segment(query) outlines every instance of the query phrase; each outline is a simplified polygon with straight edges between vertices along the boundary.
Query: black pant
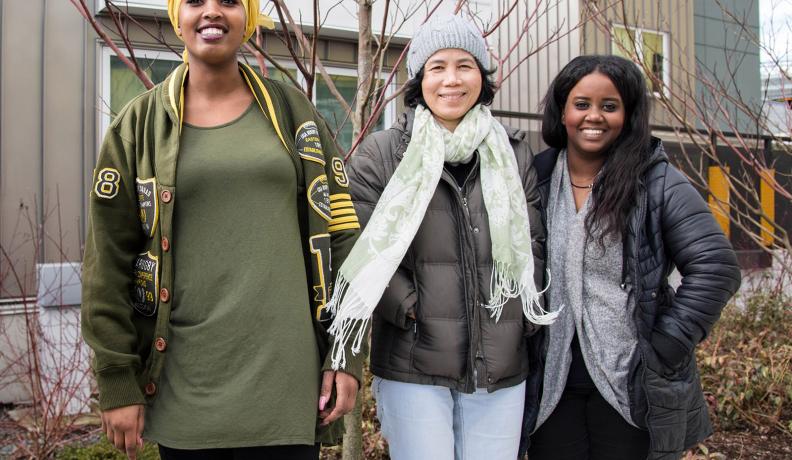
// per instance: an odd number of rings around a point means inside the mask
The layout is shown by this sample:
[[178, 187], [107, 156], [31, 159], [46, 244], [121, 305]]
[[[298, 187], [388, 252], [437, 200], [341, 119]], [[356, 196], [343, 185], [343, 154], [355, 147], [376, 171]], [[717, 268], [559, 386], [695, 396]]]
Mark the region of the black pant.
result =
[[187, 450], [169, 448], [161, 445], [159, 447], [160, 456], [162, 460], [315, 460], [319, 459], [320, 445], [298, 445], [270, 446], [239, 448], [215, 449]]
[[568, 380], [560, 401], [550, 416], [531, 437], [529, 460], [629, 460], [646, 459], [649, 446], [648, 432], [632, 426], [599, 393], [586, 369], [576, 336], [572, 345], [573, 358]]

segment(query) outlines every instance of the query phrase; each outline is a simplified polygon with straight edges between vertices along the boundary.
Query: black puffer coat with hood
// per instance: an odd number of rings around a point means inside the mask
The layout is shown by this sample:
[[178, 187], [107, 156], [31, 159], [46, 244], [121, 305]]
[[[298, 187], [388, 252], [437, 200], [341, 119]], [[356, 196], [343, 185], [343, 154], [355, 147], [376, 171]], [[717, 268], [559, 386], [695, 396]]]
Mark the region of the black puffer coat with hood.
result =
[[[396, 381], [443, 386], [469, 393], [482, 386], [491, 391], [521, 383], [528, 376], [529, 366], [526, 338], [537, 329], [524, 319], [520, 299], [510, 299], [497, 323], [482, 305], [488, 301], [492, 266], [491, 244], [487, 216], [482, 194], [478, 156], [474, 155], [475, 164], [461, 187], [448, 170], [444, 171], [417, 234], [374, 312], [372, 323], [371, 370], [374, 375]], [[361, 224], [365, 227], [383, 190], [400, 162], [410, 140], [414, 111], [408, 109], [392, 128], [369, 135], [348, 163], [351, 193]], [[535, 262], [535, 282], [540, 288], [544, 280], [544, 228], [541, 222], [535, 172], [532, 166], [533, 157], [523, 132], [507, 129], [526, 194]], [[417, 320], [408, 319], [408, 311], [414, 312]], [[474, 368], [479, 381], [474, 381]]]

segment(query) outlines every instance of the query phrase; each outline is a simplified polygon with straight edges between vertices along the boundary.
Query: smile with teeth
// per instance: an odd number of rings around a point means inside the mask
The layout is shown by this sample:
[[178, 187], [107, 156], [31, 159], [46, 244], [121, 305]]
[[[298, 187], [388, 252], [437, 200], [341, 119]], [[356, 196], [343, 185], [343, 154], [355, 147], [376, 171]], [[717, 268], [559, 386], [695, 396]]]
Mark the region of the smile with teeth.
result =
[[584, 135], [588, 137], [597, 137], [601, 136], [604, 132], [604, 130], [602, 129], [590, 128], [585, 128], [581, 130]]
[[200, 34], [202, 38], [209, 39], [215, 39], [221, 37], [225, 33], [222, 29], [213, 27], [208, 27], [200, 30]]
[[464, 97], [466, 93], [450, 93], [448, 94], [440, 94], [439, 96], [440, 98], [445, 100], [452, 101], [458, 100]]

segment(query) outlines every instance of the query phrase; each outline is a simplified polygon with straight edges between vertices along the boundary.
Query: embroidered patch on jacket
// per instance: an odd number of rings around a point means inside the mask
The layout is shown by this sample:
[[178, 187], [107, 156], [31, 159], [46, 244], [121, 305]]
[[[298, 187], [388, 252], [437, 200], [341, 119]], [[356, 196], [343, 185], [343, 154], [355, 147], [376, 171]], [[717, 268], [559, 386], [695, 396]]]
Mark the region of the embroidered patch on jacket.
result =
[[327, 176], [323, 174], [315, 178], [311, 183], [308, 189], [307, 194], [308, 201], [311, 207], [321, 216], [327, 221], [331, 221], [331, 214], [329, 189]]
[[330, 313], [324, 308], [329, 297], [329, 286], [328, 281], [331, 271], [331, 239], [329, 234], [322, 234], [313, 236], [309, 240], [311, 254], [315, 257], [318, 270], [318, 284], [313, 286], [314, 294], [313, 300], [315, 308], [315, 316], [318, 321], [326, 321], [332, 318]]
[[346, 193], [338, 193], [330, 195], [331, 219], [328, 224], [328, 231], [332, 233], [340, 231], [360, 228], [360, 226], [350, 194]]
[[136, 178], [136, 189], [138, 198], [139, 214], [143, 231], [149, 238], [153, 237], [158, 220], [158, 205], [156, 179], [152, 178], [143, 180]]
[[145, 316], [152, 316], [156, 313], [157, 305], [157, 296], [159, 287], [158, 280], [158, 258], [149, 252], [138, 254], [134, 264], [132, 296], [132, 305], [136, 311]]
[[342, 187], [346, 188], [349, 186], [349, 182], [348, 178], [343, 161], [339, 158], [334, 157], [331, 162], [334, 178], [337, 184]]
[[120, 187], [120, 179], [121, 177], [118, 171], [114, 168], [102, 168], [96, 177], [96, 182], [94, 188], [94, 193], [101, 198], [110, 199], [116, 196]]
[[315, 122], [309, 121], [304, 123], [297, 129], [295, 137], [295, 142], [299, 156], [304, 159], [316, 162], [324, 166], [325, 161], [318, 128]]

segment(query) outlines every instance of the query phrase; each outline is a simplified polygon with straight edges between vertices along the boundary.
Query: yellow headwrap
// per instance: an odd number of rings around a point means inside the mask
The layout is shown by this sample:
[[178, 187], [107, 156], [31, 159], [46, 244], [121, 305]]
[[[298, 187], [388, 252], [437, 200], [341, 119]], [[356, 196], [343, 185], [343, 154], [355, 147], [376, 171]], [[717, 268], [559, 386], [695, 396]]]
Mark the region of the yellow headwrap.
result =
[[[241, 0], [243, 6], [246, 12], [246, 23], [243, 44], [252, 36], [255, 31], [257, 26], [261, 26], [270, 29], [274, 29], [274, 21], [268, 16], [260, 13], [259, 0]], [[182, 37], [179, 31], [178, 12], [182, 0], [168, 0], [168, 14], [174, 30], [179, 37]], [[185, 63], [187, 60], [187, 53], [185, 49], [184, 57]]]

